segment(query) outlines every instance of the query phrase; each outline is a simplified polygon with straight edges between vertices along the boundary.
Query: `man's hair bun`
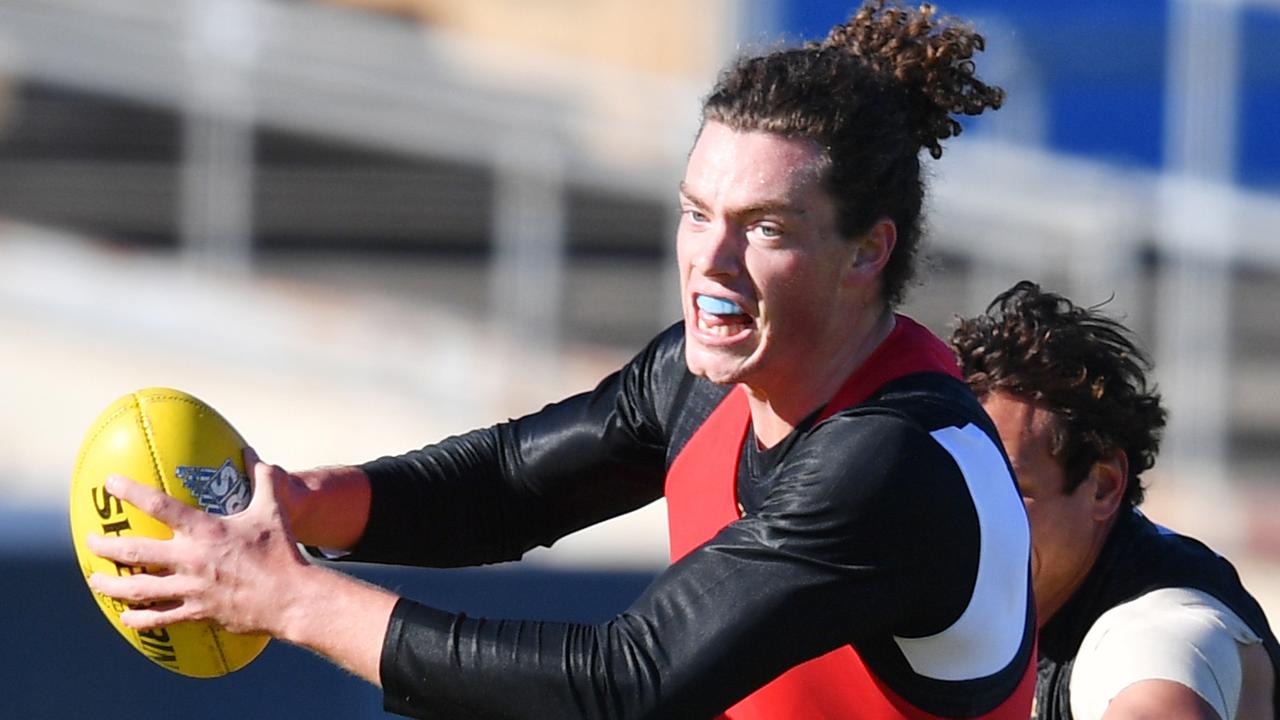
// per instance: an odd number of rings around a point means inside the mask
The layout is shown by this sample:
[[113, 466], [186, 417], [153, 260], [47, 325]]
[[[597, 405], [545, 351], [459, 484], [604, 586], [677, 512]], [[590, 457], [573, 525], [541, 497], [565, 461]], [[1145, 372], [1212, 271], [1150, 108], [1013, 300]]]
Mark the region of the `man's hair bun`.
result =
[[990, 86], [976, 78], [973, 56], [985, 48], [985, 39], [969, 25], [953, 17], [937, 15], [935, 6], [924, 4], [917, 10], [887, 4], [885, 0], [879, 0], [861, 7], [846, 24], [835, 26], [825, 39], [811, 46], [839, 50], [856, 57], [882, 75], [885, 81], [900, 88], [907, 96], [911, 126], [922, 148], [927, 148], [933, 158], [939, 158], [942, 153], [941, 141], [959, 134], [962, 127], [953, 114], [978, 115], [988, 108], [999, 109], [1006, 94], [998, 87]]

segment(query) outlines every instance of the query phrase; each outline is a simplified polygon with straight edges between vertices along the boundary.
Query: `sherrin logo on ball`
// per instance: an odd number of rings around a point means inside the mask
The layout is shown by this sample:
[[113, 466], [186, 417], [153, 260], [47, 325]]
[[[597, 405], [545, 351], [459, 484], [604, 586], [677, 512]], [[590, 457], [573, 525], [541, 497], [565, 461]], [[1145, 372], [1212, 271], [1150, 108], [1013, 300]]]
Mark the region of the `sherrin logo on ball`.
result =
[[[159, 489], [175, 498], [215, 515], [229, 515], [246, 508], [253, 493], [243, 465], [244, 440], [236, 430], [209, 405], [182, 391], [166, 388], [148, 388], [124, 395], [111, 404], [92, 423], [81, 446], [72, 477], [70, 495], [70, 525], [77, 559], [84, 579], [95, 572], [124, 575], [143, 571], [102, 558], [87, 549], [84, 538], [89, 534], [135, 536], [165, 539], [173, 536], [168, 527], [108, 493], [104, 483], [109, 475], [122, 475]], [[119, 617], [128, 607], [118, 600], [93, 592], [96, 603], [119, 634], [146, 658], [168, 670], [192, 677], [205, 678], [221, 676], [246, 666], [268, 643], [268, 636], [233, 634], [207, 622], [184, 622], [148, 631], [138, 631], [122, 624]]]

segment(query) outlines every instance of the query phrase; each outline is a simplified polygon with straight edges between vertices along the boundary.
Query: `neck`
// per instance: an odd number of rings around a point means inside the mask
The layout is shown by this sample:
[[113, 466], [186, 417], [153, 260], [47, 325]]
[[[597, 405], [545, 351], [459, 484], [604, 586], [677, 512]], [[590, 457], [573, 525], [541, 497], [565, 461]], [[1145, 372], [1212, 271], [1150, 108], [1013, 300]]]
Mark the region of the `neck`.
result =
[[1037, 618], [1038, 627], [1043, 628], [1064, 605], [1072, 598], [1085, 582], [1097, 561], [1106, 542], [1116, 523], [1117, 513], [1101, 526], [1099, 532], [1093, 536], [1085, 554], [1073, 574], [1055, 589], [1045, 588], [1034, 588], [1036, 600]]
[[764, 447], [772, 447], [791, 433], [800, 422], [829, 401], [852, 374], [890, 334], [895, 326], [895, 315], [889, 307], [883, 305], [877, 313], [867, 313], [866, 319], [850, 332], [843, 351], [822, 356], [825, 361], [807, 369], [804, 383], [790, 388], [784, 393], [771, 393], [759, 387], [745, 386], [751, 411], [752, 422], [757, 441]]

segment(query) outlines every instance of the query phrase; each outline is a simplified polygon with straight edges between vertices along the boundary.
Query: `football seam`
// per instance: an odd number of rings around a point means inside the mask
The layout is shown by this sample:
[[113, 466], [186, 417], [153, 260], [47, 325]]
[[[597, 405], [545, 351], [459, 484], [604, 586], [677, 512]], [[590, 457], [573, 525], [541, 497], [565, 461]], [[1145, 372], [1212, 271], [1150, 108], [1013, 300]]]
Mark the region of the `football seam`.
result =
[[[169, 495], [165, 482], [153, 435], [150, 421], [139, 393], [135, 392], [131, 394], [138, 424], [141, 428], [143, 437], [147, 445], [148, 453], [151, 459], [152, 471], [162, 491]], [[176, 667], [181, 667], [181, 662], [178, 657], [176, 645], [174, 649]], [[135, 636], [139, 632], [135, 630]]]
[[[161, 490], [172, 497], [158, 456], [149, 418], [144, 408], [141, 395], [135, 392], [133, 396], [138, 409], [138, 415], [142, 424], [153, 466], [156, 476], [159, 480]], [[224, 674], [232, 671], [217, 631], [213, 624], [206, 621], [201, 621], [207, 631], [218, 656]], [[174, 401], [181, 402], [206, 412], [214, 412], [207, 405], [189, 398], [170, 394], [150, 394], [146, 396], [148, 401]]]
[[[168, 487], [167, 479], [163, 473], [159, 458], [156, 452], [150, 421], [143, 409], [143, 405], [140, 393], [133, 393], [139, 409], [139, 414], [144, 425], [144, 432], [157, 476], [160, 480], [162, 490], [168, 495], [173, 496]], [[174, 401], [189, 405], [205, 412], [221, 418], [214, 410], [204, 403], [193, 398], [178, 395], [161, 393], [145, 395], [148, 401]]]
[[170, 495], [159, 458], [151, 424], [139, 393], [132, 393], [138, 417], [152, 462], [152, 468], [160, 488], [166, 495]]
[[223, 673], [229, 673], [235, 670], [231, 666], [226, 654], [219, 631], [212, 623], [206, 623], [206, 627], [212, 640], [214, 646], [217, 651], [219, 660], [221, 662]]

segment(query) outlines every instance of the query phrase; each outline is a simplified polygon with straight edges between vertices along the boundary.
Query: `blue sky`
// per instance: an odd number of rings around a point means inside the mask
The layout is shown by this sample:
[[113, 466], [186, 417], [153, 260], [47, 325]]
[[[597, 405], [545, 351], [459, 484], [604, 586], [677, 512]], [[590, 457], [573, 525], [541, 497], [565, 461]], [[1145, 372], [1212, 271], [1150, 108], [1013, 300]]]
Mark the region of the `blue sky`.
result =
[[[1024, 72], [1041, 80], [1045, 115], [1044, 137], [1050, 146], [1063, 151], [1122, 164], [1156, 168], [1163, 163], [1163, 116], [1165, 72], [1165, 44], [1169, 13], [1167, 0], [950, 0], [939, 3], [942, 11], [974, 19], [980, 27], [1005, 28], [1028, 65]], [[1280, 144], [1275, 138], [1280, 116], [1280, 11], [1251, 8], [1242, 13], [1240, 111], [1237, 129], [1236, 176], [1243, 184], [1280, 192]], [[791, 38], [815, 38], [848, 15], [857, 3], [846, 0], [780, 0], [781, 29]], [[975, 131], [981, 131], [984, 120], [971, 122]], [[999, 42], [999, 32], [991, 32], [991, 42]], [[1011, 94], [1010, 103], [1020, 102], [1017, 94]]]

